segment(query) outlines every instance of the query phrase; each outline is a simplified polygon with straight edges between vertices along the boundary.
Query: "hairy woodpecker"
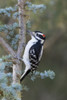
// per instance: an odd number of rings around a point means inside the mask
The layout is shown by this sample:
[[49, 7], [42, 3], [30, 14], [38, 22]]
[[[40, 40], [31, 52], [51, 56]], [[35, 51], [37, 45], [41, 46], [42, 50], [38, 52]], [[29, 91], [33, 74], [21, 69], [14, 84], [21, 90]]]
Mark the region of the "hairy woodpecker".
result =
[[44, 42], [46, 38], [46, 37], [42, 32], [38, 31], [33, 31], [35, 32], [30, 32], [31, 34], [31, 39], [27, 44], [25, 48], [25, 49], [23, 57], [23, 63], [24, 61], [26, 68], [25, 66], [25, 71], [24, 72], [21, 76], [20, 81], [22, 81], [25, 77], [26, 75], [32, 71], [32, 72], [37, 69], [39, 63], [41, 59], [43, 52], [43, 48]]

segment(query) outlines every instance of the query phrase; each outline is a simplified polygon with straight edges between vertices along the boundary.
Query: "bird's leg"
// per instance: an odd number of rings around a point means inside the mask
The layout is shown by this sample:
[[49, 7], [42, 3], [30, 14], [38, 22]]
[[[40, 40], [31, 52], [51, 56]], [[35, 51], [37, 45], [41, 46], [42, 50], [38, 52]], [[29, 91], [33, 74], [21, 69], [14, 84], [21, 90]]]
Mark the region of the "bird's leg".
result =
[[14, 56], [14, 59], [18, 59], [19, 61], [23, 61], [23, 59], [17, 56]]

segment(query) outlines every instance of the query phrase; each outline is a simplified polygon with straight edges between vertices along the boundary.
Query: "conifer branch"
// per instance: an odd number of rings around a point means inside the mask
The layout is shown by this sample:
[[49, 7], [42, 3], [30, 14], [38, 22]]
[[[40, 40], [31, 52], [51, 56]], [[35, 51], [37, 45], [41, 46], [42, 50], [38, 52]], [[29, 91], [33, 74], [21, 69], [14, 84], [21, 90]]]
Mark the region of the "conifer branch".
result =
[[1, 37], [0, 38], [0, 43], [6, 51], [8, 53], [12, 55], [13, 56], [15, 56], [15, 52], [14, 51], [5, 40]]

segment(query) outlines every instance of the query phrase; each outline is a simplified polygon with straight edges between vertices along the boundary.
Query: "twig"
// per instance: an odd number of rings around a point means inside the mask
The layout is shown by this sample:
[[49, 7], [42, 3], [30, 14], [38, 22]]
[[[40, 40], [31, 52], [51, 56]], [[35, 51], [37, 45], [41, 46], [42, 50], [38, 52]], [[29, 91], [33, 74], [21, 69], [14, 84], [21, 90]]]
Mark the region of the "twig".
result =
[[15, 56], [15, 52], [14, 51], [5, 40], [1, 37], [0, 38], [0, 43], [6, 51], [8, 53], [12, 55], [13, 56]]

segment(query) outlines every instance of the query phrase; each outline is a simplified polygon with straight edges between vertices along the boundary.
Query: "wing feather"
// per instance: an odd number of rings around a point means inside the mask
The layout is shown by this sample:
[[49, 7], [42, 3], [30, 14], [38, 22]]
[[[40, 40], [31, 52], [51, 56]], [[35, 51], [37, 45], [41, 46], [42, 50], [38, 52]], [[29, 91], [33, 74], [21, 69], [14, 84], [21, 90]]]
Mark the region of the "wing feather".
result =
[[29, 58], [30, 64], [33, 68], [37, 68], [41, 58], [42, 54], [42, 46], [38, 41], [37, 44], [35, 44], [30, 48], [29, 53]]

